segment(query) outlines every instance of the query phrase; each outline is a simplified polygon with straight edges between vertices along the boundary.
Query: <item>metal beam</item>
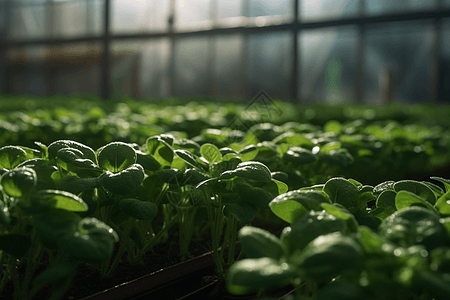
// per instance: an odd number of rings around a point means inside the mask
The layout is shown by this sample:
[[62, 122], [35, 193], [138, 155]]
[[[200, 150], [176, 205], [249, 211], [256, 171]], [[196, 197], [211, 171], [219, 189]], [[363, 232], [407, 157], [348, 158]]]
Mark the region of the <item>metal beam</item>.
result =
[[[291, 96], [293, 102], [297, 102], [300, 98], [299, 92], [301, 84], [300, 81], [299, 56], [299, 49], [298, 45], [299, 43], [298, 34], [299, 34], [298, 30], [292, 30], [293, 40], [293, 58], [292, 56], [293, 61], [292, 66], [293, 64], [291, 83]], [[299, 20], [299, 0], [294, 0], [294, 6], [293, 27], [295, 28]]]
[[[160, 32], [146, 32], [130, 34], [108, 34], [110, 40], [149, 39], [167, 38], [172, 36], [179, 37], [243, 33], [247, 34], [251, 33], [255, 33], [290, 30], [297, 31], [310, 29], [356, 25], [367, 25], [381, 23], [411, 21], [445, 18], [450, 18], [450, 9], [441, 9], [421, 12], [388, 14], [380, 16], [352, 17], [335, 20], [329, 20], [314, 22], [294, 22], [286, 22], [280, 24], [280, 20], [274, 20], [270, 17], [244, 18], [239, 26], [229, 27], [222, 22], [217, 27], [209, 26], [205, 29], [188, 31]], [[6, 46], [10, 46], [14, 47], [21, 46], [27, 46], [41, 44], [46, 44], [48, 45], [57, 44], [91, 42], [100, 42], [104, 40], [104, 35], [100, 36], [91, 36], [75, 38], [34, 39], [15, 41], [8, 41]], [[104, 24], [109, 23], [109, 17], [105, 20]], [[108, 2], [109, 7], [109, 0], [104, 0]], [[260, 25], [263, 23], [267, 25]]]

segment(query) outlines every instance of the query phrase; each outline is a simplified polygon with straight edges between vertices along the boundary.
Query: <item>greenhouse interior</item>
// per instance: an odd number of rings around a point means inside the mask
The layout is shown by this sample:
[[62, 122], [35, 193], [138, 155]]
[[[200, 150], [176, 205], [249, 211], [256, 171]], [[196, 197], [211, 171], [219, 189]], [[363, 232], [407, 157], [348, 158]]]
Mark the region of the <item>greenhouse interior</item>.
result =
[[33, 300], [258, 299], [265, 300], [450, 300], [450, 0], [0, 0], [0, 300]]

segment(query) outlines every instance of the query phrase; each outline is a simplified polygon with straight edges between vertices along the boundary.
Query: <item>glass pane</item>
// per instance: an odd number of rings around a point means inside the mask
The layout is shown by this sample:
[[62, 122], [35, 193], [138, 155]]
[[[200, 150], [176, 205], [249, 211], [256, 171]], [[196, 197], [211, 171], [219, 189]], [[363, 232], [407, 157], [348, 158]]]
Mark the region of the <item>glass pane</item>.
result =
[[219, 19], [235, 17], [242, 16], [242, 0], [237, 0], [219, 1], [215, 0], [219, 3], [217, 3], [218, 10], [217, 14]]
[[266, 16], [283, 15], [292, 15], [293, 4], [292, 0], [281, 0], [277, 1], [267, 0], [248, 0], [249, 6], [250, 17]]
[[45, 5], [20, 5], [12, 8], [11, 12], [10, 25], [10, 35], [11, 39], [16, 39], [41, 38], [45, 37], [47, 23], [46, 20], [46, 14]]
[[438, 96], [438, 102], [443, 102], [450, 103], [450, 20], [446, 20], [443, 24], [442, 28], [441, 45], [441, 50], [439, 62], [439, 73]]
[[104, 30], [104, 1], [102, 0], [98, 0], [100, 1], [92, 1], [92, 3], [90, 7], [89, 8], [88, 16], [88, 20], [90, 20], [92, 28], [92, 31], [89, 32], [89, 34], [97, 35], [98, 34], [102, 34]]
[[54, 11], [55, 25], [53, 29], [55, 36], [60, 36], [67, 37], [74, 36], [97, 35], [102, 34], [102, 22], [103, 16], [101, 15], [103, 11], [103, 1], [83, 0], [85, 1], [67, 2], [58, 2], [54, 4]]
[[170, 48], [170, 41], [167, 39], [161, 39], [142, 43], [141, 49], [141, 62], [139, 68], [138, 93], [137, 97], [152, 97], [161, 98], [169, 96], [169, 70]]
[[436, 0], [371, 0], [369, 1], [365, 1], [365, 6], [367, 14], [377, 14], [389, 12], [399, 12], [416, 10], [431, 9], [436, 5]]
[[18, 94], [26, 94], [42, 96], [46, 94], [46, 74], [44, 70], [45, 56], [46, 51], [44, 46], [39, 46], [35, 47], [17, 48], [8, 50], [7, 57], [8, 60], [6, 73], [8, 74], [7, 81], [7, 93]]
[[10, 12], [7, 12], [7, 3], [3, 1], [0, 1], [0, 32], [1, 36], [0, 39], [4, 39], [5, 37], [5, 33], [4, 31], [6, 27], [6, 15]]
[[355, 74], [357, 50], [357, 30], [354, 26], [336, 29], [323, 29], [307, 30], [300, 34], [299, 42], [300, 80], [300, 98], [301, 102], [352, 102], [356, 101], [355, 88]]
[[292, 70], [292, 37], [290, 33], [286, 32], [276, 32], [264, 34], [251, 34], [248, 40], [247, 57], [248, 72], [247, 95], [251, 98], [257, 96], [261, 91], [265, 91], [271, 99], [290, 99], [291, 95], [290, 91]]
[[101, 65], [102, 47], [97, 44], [88, 44], [84, 43], [75, 45], [65, 46], [58, 48], [48, 48], [46, 58], [46, 66], [48, 94], [61, 94], [65, 95], [76, 94], [83, 94], [100, 95], [100, 85]]
[[237, 35], [227, 35], [218, 37], [216, 44], [216, 54], [215, 75], [217, 91], [218, 95], [224, 97], [238, 97], [242, 98], [246, 95], [243, 94], [245, 86], [243, 75], [242, 53], [244, 48], [244, 40], [241, 35], [235, 34]]
[[361, 0], [354, 1], [344, 0], [300, 0], [299, 11], [299, 15], [302, 21], [311, 21], [321, 19], [335, 18], [356, 16], [359, 12], [359, 6]]
[[181, 29], [186, 26], [195, 25], [211, 19], [211, 9], [210, 5], [212, 0], [177, 0], [175, 5], [176, 17], [175, 22], [177, 28]]
[[110, 78], [112, 86], [112, 95], [117, 97], [124, 96], [138, 96], [139, 92], [139, 77], [142, 60], [142, 42], [129, 41], [125, 42], [113, 42], [111, 49], [111, 71]]
[[167, 30], [168, 24], [169, 4], [170, 0], [151, 0], [141, 1], [119, 0], [112, 0], [112, 32], [130, 32], [154, 30], [160, 31]]
[[364, 74], [365, 84], [364, 90], [365, 94], [365, 101], [371, 103], [377, 103], [389, 101], [388, 100], [405, 102], [409, 103], [430, 100], [431, 74], [431, 59], [433, 43], [433, 33], [431, 23], [421, 22], [407, 22], [405, 23], [396, 23], [374, 26], [367, 30], [366, 39]]
[[207, 37], [197, 37], [195, 38], [184, 38], [175, 41], [174, 73], [174, 95], [178, 96], [197, 95], [207, 95], [210, 84], [208, 78], [208, 60], [209, 54], [208, 47], [209, 45]]

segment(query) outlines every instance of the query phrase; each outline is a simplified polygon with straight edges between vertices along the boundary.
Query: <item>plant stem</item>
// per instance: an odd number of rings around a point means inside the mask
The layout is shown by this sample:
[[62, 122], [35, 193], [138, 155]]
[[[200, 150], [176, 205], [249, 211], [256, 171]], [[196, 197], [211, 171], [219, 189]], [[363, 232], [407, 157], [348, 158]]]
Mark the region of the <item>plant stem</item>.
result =
[[30, 248], [28, 251], [28, 256], [26, 260], [26, 265], [24, 277], [22, 285], [22, 289], [29, 291], [31, 290], [30, 288], [30, 284], [33, 276], [38, 266], [44, 251], [44, 248], [40, 243], [37, 238], [35, 233], [33, 233], [31, 239], [32, 237], [32, 243]]
[[177, 219], [178, 218], [174, 217], [166, 223], [165, 223], [162, 229], [152, 238], [148, 244], [144, 246], [143, 251], [143, 253], [145, 253], [150, 249], [166, 234], [167, 234], [168, 229], [172, 227], [175, 223]]
[[[3, 267], [1, 274], [0, 289], [0, 294], [1, 294], [5, 286], [10, 279], [10, 277], [8, 273], [8, 268]], [[7, 256], [4, 252], [0, 250], [0, 265], [3, 266], [7, 266], [8, 264], [8, 259], [5, 257]]]
[[193, 225], [194, 227], [194, 220], [196, 211], [196, 207], [191, 207], [187, 208], [178, 208], [179, 222], [180, 248], [180, 252], [182, 260], [186, 260], [185, 259], [189, 251], [189, 246], [194, 230]]
[[217, 207], [213, 207], [211, 201], [211, 196], [209, 192], [204, 189], [205, 203], [206, 208], [211, 231], [213, 258], [216, 265], [217, 274], [220, 278], [224, 278], [223, 259], [223, 249], [220, 249], [220, 243], [224, 222], [224, 217], [221, 210], [222, 206], [220, 196], [217, 196]]
[[11, 278], [13, 282], [14, 290], [14, 299], [18, 300], [25, 299], [26, 299], [23, 294], [22, 296], [23, 290], [22, 288], [21, 290], [20, 282], [16, 267], [17, 259], [13, 256], [11, 254], [10, 259], [9, 265], [8, 267], [11, 272]]
[[237, 222], [238, 222], [236, 218], [230, 215], [228, 218], [227, 227], [228, 245], [229, 251], [228, 256], [227, 267], [231, 266], [234, 263], [235, 259], [234, 260], [236, 246], [237, 238]]

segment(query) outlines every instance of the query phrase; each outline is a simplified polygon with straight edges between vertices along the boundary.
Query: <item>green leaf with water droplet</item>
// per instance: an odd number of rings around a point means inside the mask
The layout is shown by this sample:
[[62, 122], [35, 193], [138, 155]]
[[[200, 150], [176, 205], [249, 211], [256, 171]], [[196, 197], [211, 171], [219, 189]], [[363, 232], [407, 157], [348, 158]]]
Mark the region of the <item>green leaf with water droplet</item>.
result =
[[144, 180], [145, 174], [144, 170], [142, 166], [138, 164], [135, 164], [117, 173], [115, 173], [108, 171], [99, 176], [99, 183], [104, 187], [110, 191], [116, 194], [121, 195], [127, 195], [134, 191], [142, 182]]
[[263, 164], [259, 162], [254, 161], [242, 162], [237, 165], [236, 169], [223, 172], [218, 179], [231, 179], [235, 177], [239, 177], [263, 182], [269, 182], [272, 180], [271, 173], [268, 167]]
[[0, 168], [12, 169], [22, 162], [26, 160], [27, 156], [27, 155], [26, 151], [19, 147], [13, 146], [5, 146], [1, 148], [0, 149]]
[[379, 231], [380, 235], [402, 247], [407, 247], [415, 245], [425, 245], [429, 251], [449, 242], [449, 237], [444, 226], [440, 222], [439, 216], [435, 212], [423, 207], [412, 206], [403, 209], [394, 213], [390, 216], [383, 220], [379, 227]]
[[12, 197], [23, 197], [31, 194], [36, 186], [37, 180], [36, 173], [33, 169], [25, 167], [20, 168], [16, 168], [9, 171], [2, 175], [0, 182], [3, 187], [5, 193]]
[[422, 198], [426, 201], [432, 205], [434, 205], [436, 201], [436, 197], [432, 190], [426, 185], [420, 182], [412, 180], [403, 180], [395, 183], [393, 187], [396, 192], [403, 191], [407, 191], [413, 193]]
[[347, 180], [343, 178], [337, 177], [338, 178], [333, 178], [327, 181], [324, 186], [323, 191], [327, 193], [333, 203], [339, 203], [346, 207], [350, 212], [354, 212], [357, 210], [359, 210], [361, 205], [358, 200], [358, 188], [354, 184]]
[[320, 211], [322, 210], [321, 203], [329, 203], [330, 201], [328, 197], [325, 193], [320, 191], [302, 190], [296, 190], [278, 196], [272, 200], [269, 204], [269, 206], [273, 213], [283, 220], [291, 224], [299, 217], [305, 213], [312, 210]]

